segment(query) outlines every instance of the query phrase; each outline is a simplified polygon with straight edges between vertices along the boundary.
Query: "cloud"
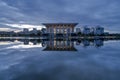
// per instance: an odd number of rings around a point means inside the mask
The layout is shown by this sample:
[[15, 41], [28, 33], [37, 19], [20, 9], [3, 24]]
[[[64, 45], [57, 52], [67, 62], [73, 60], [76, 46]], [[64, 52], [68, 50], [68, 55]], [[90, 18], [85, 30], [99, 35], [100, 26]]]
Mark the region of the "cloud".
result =
[[8, 23], [12, 23], [17, 21], [17, 18], [21, 19], [19, 18], [24, 16], [24, 15], [20, 13], [19, 14], [19, 9], [16, 8], [8, 5], [8, 4], [2, 1], [0, 3], [0, 22], [1, 22], [5, 23], [3, 22]]
[[19, 24], [21, 23], [35, 25], [40, 25], [41, 23], [50, 22], [48, 23], [61, 22], [77, 22], [81, 25], [78, 25], [78, 26], [86, 24], [90, 25], [94, 25], [99, 24], [103, 26], [106, 26], [106, 28], [110, 28], [112, 30], [120, 31], [119, 27], [120, 23], [119, 24], [120, 16], [119, 3], [120, 1], [116, 0], [103, 0], [105, 1], [97, 0], [58, 0], [34, 0], [36, 1], [30, 0], [3, 0], [1, 1], [0, 2], [0, 16], [0, 22], [13, 24]]
[[35, 28], [40, 29], [46, 27], [42, 25], [35, 25], [23, 24], [7, 24], [5, 25], [10, 26], [14, 28], [20, 28], [18, 29], [29, 28], [30, 29]]

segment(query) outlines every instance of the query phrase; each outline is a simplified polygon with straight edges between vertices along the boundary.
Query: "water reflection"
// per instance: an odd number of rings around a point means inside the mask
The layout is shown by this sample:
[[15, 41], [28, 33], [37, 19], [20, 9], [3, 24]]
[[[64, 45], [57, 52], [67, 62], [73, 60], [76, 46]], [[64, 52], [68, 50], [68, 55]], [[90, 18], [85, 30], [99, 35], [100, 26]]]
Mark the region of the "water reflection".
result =
[[[120, 44], [119, 46], [120, 41], [117, 42], [111, 41], [111, 39], [73, 39], [56, 40], [50, 39], [51, 40], [35, 39], [28, 39], [24, 38], [20, 39], [16, 38], [17, 39], [0, 39], [0, 44], [5, 43], [10, 43], [12, 44], [5, 45], [1, 45], [0, 48], [0, 80], [101, 80], [99, 79], [106, 80], [119, 80], [120, 78], [119, 74], [120, 74], [120, 48]], [[109, 40], [110, 40], [111, 43], [106, 44], [107, 40], [109, 43]], [[101, 48], [99, 49], [95, 48], [97, 47]], [[47, 51], [44, 50], [49, 50]]]
[[103, 46], [105, 41], [108, 41], [112, 39], [60, 39], [62, 40], [58, 39], [60, 40], [48, 39], [50, 40], [42, 39], [33, 39], [35, 38], [30, 39], [26, 38], [28, 39], [24, 38], [20, 38], [22, 39], [18, 38], [20, 39], [15, 38], [17, 39], [0, 39], [0, 42], [4, 43], [5, 42], [9, 42], [7, 43], [12, 42], [17, 42], [15, 41], [20, 42], [21, 42], [25, 45], [30, 45], [32, 42], [32, 45], [41, 45], [42, 47], [46, 47], [42, 50], [45, 51], [76, 51], [78, 50], [74, 47], [77, 46], [83, 46], [84, 47], [93, 46], [99, 48], [97, 47], [102, 47]]
[[46, 47], [44, 50], [45, 51], [76, 51], [76, 50], [74, 46], [74, 41], [68, 40], [48, 40], [50, 41], [45, 41]]

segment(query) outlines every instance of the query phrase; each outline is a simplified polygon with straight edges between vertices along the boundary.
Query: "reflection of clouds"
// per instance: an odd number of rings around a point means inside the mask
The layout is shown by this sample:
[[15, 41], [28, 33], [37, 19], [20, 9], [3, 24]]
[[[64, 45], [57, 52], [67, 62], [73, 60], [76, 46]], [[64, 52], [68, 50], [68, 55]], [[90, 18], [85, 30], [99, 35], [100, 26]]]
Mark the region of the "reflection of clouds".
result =
[[7, 42], [0, 42], [0, 45], [6, 45], [15, 44], [15, 42], [9, 42], [11, 41]]
[[4, 64], [0, 65], [0, 71], [3, 70], [4, 70], [8, 69], [13, 66], [19, 64], [18, 62], [13, 62], [11, 65], [11, 62], [8, 66], [8, 64]]
[[0, 45], [6, 45], [13, 44], [11, 42], [0, 42]]
[[18, 45], [14, 45], [6, 48], [9, 49], [14, 49], [27, 48], [33, 48], [42, 47], [42, 45], [41, 44], [37, 45], [27, 45], [22, 44]]
[[[0, 76], [0, 80], [60, 80], [81, 80], [85, 78], [87, 80], [97, 80], [102, 79], [115, 80], [119, 80], [119, 69], [120, 71], [119, 64], [119, 49], [117, 50], [113, 50], [116, 48], [111, 45], [114, 45], [119, 44], [117, 43], [115, 44], [111, 44], [108, 46], [111, 46], [111, 49], [108, 49], [108, 47], [104, 47], [100, 49], [92, 48], [85, 49], [80, 47], [79, 45], [78, 50], [80, 51], [76, 52], [63, 52], [59, 51], [55, 52], [56, 51], [52, 52], [47, 51], [47, 52], [42, 51], [38, 48], [30, 49], [25, 50], [27, 51], [20, 51], [23, 50], [19, 48], [17, 49], [13, 49], [14, 51], [9, 55], [4, 56], [0, 56], [0, 69], [1, 67]], [[9, 52], [12, 49], [8, 49]], [[120, 45], [116, 46], [119, 47], [120, 47]], [[5, 69], [4, 67], [5, 65]], [[108, 79], [109, 78], [111, 79]]]
[[[110, 68], [111, 66], [109, 65], [114, 65], [118, 66], [119, 64], [112, 63], [108, 65], [107, 62], [108, 61], [112, 61], [112, 57], [107, 57], [107, 61], [104, 61], [102, 57], [106, 58], [107, 55], [104, 56], [100, 54], [89, 54], [89, 49], [88, 52], [86, 50], [86, 54], [72, 54], [76, 52], [74, 52], [68, 53], [70, 52], [62, 52], [64, 54], [61, 54], [61, 52], [55, 52], [51, 52], [44, 54], [45, 52], [40, 52], [43, 53], [44, 55], [31, 54], [33, 55], [30, 57], [26, 57], [25, 59], [21, 59], [21, 63], [14, 65], [7, 70], [8, 72], [11, 71], [10, 74], [7, 73], [8, 76], [15, 75], [11, 77], [13, 78], [11, 79], [16, 80], [60, 80], [58, 79], [63, 80], [80, 80], [87, 77], [87, 80], [93, 80], [93, 78], [98, 79], [102, 77], [103, 78], [111, 78], [115, 76], [118, 78], [120, 77], [117, 75], [117, 71], [113, 72], [113, 74], [111, 70], [117, 70], [113, 67], [115, 66], [112, 66], [112, 69]], [[33, 52], [35, 53], [39, 53], [39, 50], [35, 51]], [[28, 53], [30, 52], [32, 51], [28, 51]], [[94, 56], [98, 56], [97, 58]], [[106, 52], [109, 53], [109, 52], [110, 51]], [[8, 80], [8, 78], [5, 79]], [[91, 51], [94, 52], [96, 51]], [[25, 55], [28, 56], [30, 55]], [[112, 76], [109, 76], [110, 75]], [[74, 79], [71, 79], [72, 78]]]
[[[6, 48], [7, 52], [5, 50], [1, 52], [5, 53], [3, 54], [5, 55], [0, 55], [0, 63], [1, 61], [0, 66], [0, 71], [10, 69], [8, 68], [12, 68], [12, 66], [19, 64], [20, 64], [21, 60], [22, 60], [28, 56], [22, 55], [20, 53], [22, 53], [22, 51], [16, 51], [12, 50], [12, 52], [9, 48], [8, 51]], [[18, 53], [19, 53], [20, 54], [16, 54]], [[7, 53], [7, 54], [6, 55], [6, 53]], [[8, 53], [9, 53], [9, 54], [8, 55]]]
[[[21, 43], [19, 42], [11, 42], [7, 41], [9, 42], [1, 42], [0, 45], [0, 54], [7, 54], [11, 52], [12, 51], [8, 51], [6, 49], [11, 46], [15, 45], [19, 45]], [[6, 51], [4, 51], [5, 49]], [[5, 52], [2, 52], [3, 51]]]

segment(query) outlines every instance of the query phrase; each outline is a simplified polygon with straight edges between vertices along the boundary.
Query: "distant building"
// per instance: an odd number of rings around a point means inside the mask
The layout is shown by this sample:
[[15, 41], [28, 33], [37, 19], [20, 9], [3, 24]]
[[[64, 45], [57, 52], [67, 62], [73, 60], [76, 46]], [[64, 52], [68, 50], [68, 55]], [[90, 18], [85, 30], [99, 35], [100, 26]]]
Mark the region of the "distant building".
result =
[[15, 35], [14, 31], [0, 31], [0, 36], [12, 36], [14, 33]]
[[80, 28], [76, 28], [76, 33], [82, 32], [81, 31], [81, 29]]
[[105, 36], [109, 35], [109, 32], [104, 32], [104, 35], [107, 35]]
[[90, 28], [90, 32], [93, 36], [95, 28], [93, 27]]
[[46, 34], [47, 32], [46, 28], [42, 28], [41, 31], [44, 35], [45, 32]]
[[32, 31], [30, 31], [30, 33], [37, 34], [38, 32], [39, 31], [35, 28], [34, 27]]
[[86, 35], [90, 34], [90, 28], [86, 26], [83, 28], [83, 32], [82, 33]]
[[29, 34], [29, 29], [28, 28], [24, 28], [22, 33], [21, 31], [20, 34]]
[[99, 35], [104, 34], [104, 28], [100, 26], [98, 26], [94, 28], [94, 33], [95, 35]]

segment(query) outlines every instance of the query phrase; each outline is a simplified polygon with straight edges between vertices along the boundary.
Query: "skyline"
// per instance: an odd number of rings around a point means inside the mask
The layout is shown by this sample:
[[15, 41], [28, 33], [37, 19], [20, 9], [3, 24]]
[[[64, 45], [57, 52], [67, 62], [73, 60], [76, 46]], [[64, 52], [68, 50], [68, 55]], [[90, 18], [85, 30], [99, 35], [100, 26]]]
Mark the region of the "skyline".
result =
[[[36, 26], [26, 25], [22, 24], [24, 25], [19, 25], [15, 24], [11, 26], [13, 26], [13, 28], [0, 28], [0, 31], [4, 31], [7, 32], [11, 31], [18, 32], [23, 31], [25, 29], [29, 29], [27, 30], [32, 31], [35, 27], [35, 29], [40, 30], [44, 28], [45, 28], [47, 27], [43, 24], [49, 24], [47, 23], [42, 23], [42, 25], [41, 26], [37, 25]], [[82, 31], [85, 27], [90, 28], [97, 28], [99, 26], [105, 28], [103, 26], [97, 25], [92, 26], [88, 25], [85, 25], [77, 27], [78, 23], [75, 24], [77, 24], [74, 29], [75, 32], [77, 28], [81, 29]], [[118, 33], [120, 32], [112, 31], [106, 29], [103, 31], [113, 33]], [[51, 24], [68, 24], [66, 23], [48, 23]], [[15, 27], [15, 28], [14, 29], [14, 27]], [[19, 28], [16, 28], [17, 27]], [[21, 27], [21, 28], [20, 29], [20, 27]]]
[[[41, 27], [41, 24], [44, 23], [54, 23], [73, 22], [77, 22], [80, 24], [76, 27], [80, 27], [83, 25], [91, 25], [89, 26], [100, 25], [104, 27], [104, 28], [110, 30], [108, 31], [118, 32], [120, 31], [119, 24], [120, 26], [119, 19], [120, 15], [119, 4], [120, 1], [116, 0], [106, 0], [102, 1], [98, 0], [73, 0], [75, 1], [69, 0], [59, 0], [61, 1], [53, 0], [37, 0], [33, 2], [32, 0], [0, 0], [0, 28], [5, 28], [18, 29], [25, 28], [24, 24], [25, 25], [27, 25], [26, 27], [30, 28], [31, 27], [37, 26]], [[20, 25], [22, 26], [19, 26]]]

